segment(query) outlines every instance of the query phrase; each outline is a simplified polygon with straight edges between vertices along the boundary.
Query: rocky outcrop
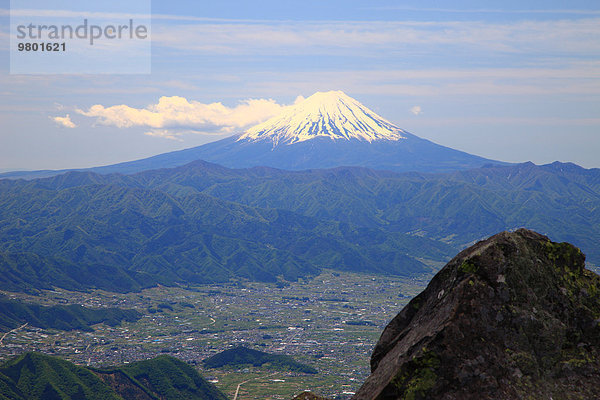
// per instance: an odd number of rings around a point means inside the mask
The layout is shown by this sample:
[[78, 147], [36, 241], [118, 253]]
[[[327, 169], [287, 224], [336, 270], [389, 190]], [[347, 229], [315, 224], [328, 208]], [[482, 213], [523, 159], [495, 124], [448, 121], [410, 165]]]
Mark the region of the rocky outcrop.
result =
[[433, 278], [427, 288], [410, 302], [387, 326], [375, 348], [371, 360], [372, 373], [353, 399], [591, 399], [600, 397], [600, 277], [585, 268], [585, 257], [579, 249], [567, 243], [553, 243], [545, 236], [522, 229], [513, 233], [503, 232], [462, 251]]

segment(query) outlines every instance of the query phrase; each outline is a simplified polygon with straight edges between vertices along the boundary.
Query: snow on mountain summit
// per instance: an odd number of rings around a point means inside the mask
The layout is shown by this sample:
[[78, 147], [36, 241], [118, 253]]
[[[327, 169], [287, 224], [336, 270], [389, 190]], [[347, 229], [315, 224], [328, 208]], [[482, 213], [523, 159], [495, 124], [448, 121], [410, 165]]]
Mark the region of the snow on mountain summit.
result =
[[318, 137], [328, 137], [334, 140], [341, 139], [349, 140], [354, 139], [370, 142], [377, 140], [390, 140], [395, 141], [406, 138], [401, 134], [405, 132], [341, 91], [331, 91], [327, 92], [317, 92], [299, 103], [289, 106], [280, 114], [247, 130], [238, 140], [248, 140], [252, 141], [271, 140], [274, 146], [281, 144], [291, 144], [304, 141]]

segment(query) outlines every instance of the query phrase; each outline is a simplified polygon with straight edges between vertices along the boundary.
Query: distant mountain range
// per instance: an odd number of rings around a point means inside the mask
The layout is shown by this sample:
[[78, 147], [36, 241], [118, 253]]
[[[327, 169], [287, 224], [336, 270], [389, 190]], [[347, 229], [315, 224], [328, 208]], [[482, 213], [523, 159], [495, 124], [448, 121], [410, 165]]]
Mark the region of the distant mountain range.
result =
[[[204, 160], [232, 168], [242, 168], [264, 166], [290, 170], [318, 169], [342, 166], [358, 166], [400, 172], [414, 171], [425, 172], [447, 172], [479, 167], [490, 163], [500, 165], [505, 163], [483, 158], [436, 144], [407, 132], [385, 119], [341, 91], [316, 93], [299, 103], [288, 107], [280, 114], [237, 135], [196, 147], [158, 155], [149, 158], [100, 167], [89, 168], [84, 170], [103, 174], [114, 173], [129, 174], [153, 169], [177, 167], [197, 160]], [[0, 178], [21, 178], [28, 179], [53, 176], [67, 171], [46, 170], [9, 172], [0, 174]]]
[[56, 286], [77, 290], [93, 287], [116, 291], [136, 290], [159, 283], [170, 285], [180, 282], [193, 283], [223, 282], [236, 278], [275, 282], [279, 277], [290, 280], [318, 273], [323, 266], [343, 270], [381, 272], [406, 275], [427, 271], [427, 266], [406, 253], [442, 259], [451, 253], [451, 246], [426, 239], [398, 233], [387, 235], [382, 231], [325, 218], [312, 217], [284, 209], [262, 208], [235, 203], [202, 193], [192, 187], [175, 189], [177, 178], [191, 174], [201, 181], [205, 172], [227, 170], [217, 166], [200, 164], [173, 170], [158, 170], [143, 176], [98, 175], [90, 173], [70, 173], [52, 178], [32, 181], [0, 181], [0, 220], [4, 221], [0, 233], [0, 263], [3, 273], [0, 277], [0, 287], [9, 290], [26, 290]]
[[600, 263], [600, 169], [587, 170], [572, 164], [557, 163], [541, 166], [526, 164], [482, 168], [445, 174], [397, 173], [359, 168], [337, 168], [328, 170], [286, 171], [268, 168], [232, 169], [199, 161], [178, 168], [149, 171], [132, 175], [101, 175], [88, 172], [72, 172], [50, 178], [33, 180], [0, 180], [0, 288], [7, 290], [33, 290], [55, 286], [75, 290], [98, 288], [116, 291], [131, 291], [161, 283], [166, 285], [220, 282], [241, 278], [261, 281], [292, 280], [317, 273], [323, 268], [409, 276], [431, 271], [459, 249], [494, 232], [526, 226], [576, 244], [584, 250], [593, 264]]
[[317, 93], [240, 135], [198, 147], [122, 164], [60, 174], [56, 171], [4, 174], [13, 178], [26, 177], [32, 181], [0, 179], [0, 288], [7, 290], [34, 290], [56, 286], [76, 290], [95, 288], [127, 292], [162, 283], [166, 285], [223, 282], [239, 278], [264, 281], [293, 280], [318, 273], [322, 268], [409, 276], [432, 271], [458, 249], [494, 232], [526, 226], [582, 247], [593, 264], [600, 264], [600, 207], [600, 170], [587, 170], [572, 164], [535, 165], [531, 163], [505, 165], [431, 143], [406, 132], [340, 91]]

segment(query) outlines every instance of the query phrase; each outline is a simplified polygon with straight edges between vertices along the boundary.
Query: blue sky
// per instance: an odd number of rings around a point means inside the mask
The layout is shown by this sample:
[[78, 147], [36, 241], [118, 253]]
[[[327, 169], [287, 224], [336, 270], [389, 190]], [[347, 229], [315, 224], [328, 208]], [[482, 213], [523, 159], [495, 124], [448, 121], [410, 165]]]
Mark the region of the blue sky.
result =
[[[342, 90], [407, 131], [441, 144], [494, 159], [517, 162], [547, 163], [557, 160], [574, 162], [586, 167], [600, 167], [600, 3], [596, 1], [453, 1], [292, 1], [152, 2], [152, 49], [151, 74], [9, 75], [9, 1], [1, 0], [0, 51], [0, 170], [83, 167], [114, 163], [206, 143], [236, 133], [277, 112], [282, 107], [317, 91]], [[76, 2], [77, 11], [96, 11], [99, 3], [107, 13], [118, 9], [119, 2], [85, 2]], [[54, 10], [72, 9], [67, 1], [51, 3]]]

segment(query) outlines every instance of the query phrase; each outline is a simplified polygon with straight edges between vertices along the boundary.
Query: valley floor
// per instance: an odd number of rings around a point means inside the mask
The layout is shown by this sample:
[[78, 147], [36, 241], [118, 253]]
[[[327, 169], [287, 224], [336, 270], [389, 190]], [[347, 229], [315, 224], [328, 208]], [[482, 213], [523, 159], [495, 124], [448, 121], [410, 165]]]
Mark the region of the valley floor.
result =
[[[359, 387], [369, 373], [369, 356], [384, 327], [412, 297], [424, 289], [431, 276], [409, 279], [376, 275], [352, 274], [328, 271], [314, 278], [285, 285], [242, 282], [226, 285], [209, 285], [187, 288], [152, 288], [139, 293], [118, 294], [101, 291], [85, 293], [56, 290], [34, 296], [4, 292], [8, 297], [43, 304], [79, 304], [89, 307], [110, 307], [135, 308], [145, 316], [137, 322], [111, 327], [101, 324], [94, 326], [95, 332], [43, 330], [28, 325], [7, 334], [0, 348], [0, 360], [28, 351], [36, 351], [59, 356], [82, 365], [105, 366], [145, 359], [166, 353], [196, 365], [203, 376], [211, 380], [232, 399], [238, 391], [237, 400], [252, 399], [289, 399], [303, 390], [309, 390], [332, 398], [346, 398]], [[320, 373], [312, 375], [253, 368], [233, 369], [204, 369], [200, 361], [221, 351], [241, 345], [272, 353], [286, 354], [317, 369]]]

